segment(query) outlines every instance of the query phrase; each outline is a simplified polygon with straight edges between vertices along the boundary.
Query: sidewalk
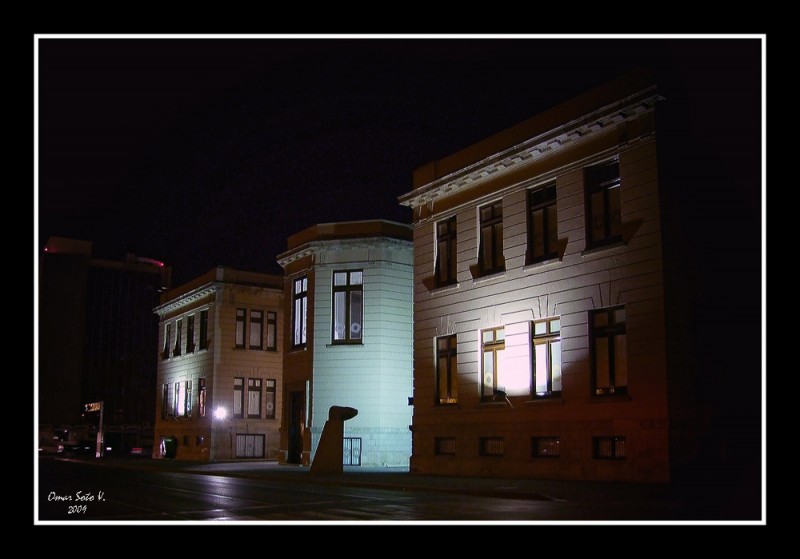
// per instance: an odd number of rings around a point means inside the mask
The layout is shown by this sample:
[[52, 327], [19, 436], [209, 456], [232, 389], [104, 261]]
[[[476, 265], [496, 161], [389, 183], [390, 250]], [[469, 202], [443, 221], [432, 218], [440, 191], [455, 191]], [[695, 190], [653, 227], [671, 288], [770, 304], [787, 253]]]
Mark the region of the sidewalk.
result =
[[595, 502], [608, 499], [611, 494], [615, 502], [672, 502], [676, 497], [674, 488], [669, 485], [614, 482], [563, 481], [555, 480], [458, 477], [414, 474], [403, 468], [380, 468], [346, 467], [342, 474], [324, 475], [312, 475], [307, 467], [279, 464], [273, 461], [246, 461], [203, 463], [167, 459], [106, 457], [101, 459], [81, 458], [76, 460], [101, 466], [187, 473], [201, 475], [216, 475], [276, 481], [288, 483], [308, 483], [411, 491], [442, 492], [505, 498], [552, 501]]

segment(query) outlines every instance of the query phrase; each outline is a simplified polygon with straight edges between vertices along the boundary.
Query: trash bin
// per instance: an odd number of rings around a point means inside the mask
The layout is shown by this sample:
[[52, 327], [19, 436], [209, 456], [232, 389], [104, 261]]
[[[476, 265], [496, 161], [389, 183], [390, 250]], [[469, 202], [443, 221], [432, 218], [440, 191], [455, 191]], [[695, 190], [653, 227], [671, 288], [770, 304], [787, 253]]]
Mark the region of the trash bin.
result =
[[164, 452], [164, 457], [169, 459], [173, 459], [176, 457], [177, 445], [177, 438], [173, 436], [174, 437], [167, 437], [163, 438]]

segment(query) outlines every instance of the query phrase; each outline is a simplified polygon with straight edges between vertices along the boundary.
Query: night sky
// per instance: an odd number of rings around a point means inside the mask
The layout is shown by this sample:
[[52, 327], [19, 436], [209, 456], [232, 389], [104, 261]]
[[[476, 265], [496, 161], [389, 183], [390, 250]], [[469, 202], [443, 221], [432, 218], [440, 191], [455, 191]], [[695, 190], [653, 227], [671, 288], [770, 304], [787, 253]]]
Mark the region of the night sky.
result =
[[[396, 197], [410, 190], [413, 169], [454, 152], [640, 65], [656, 68], [667, 103], [697, 112], [698, 122], [689, 121], [695, 141], [706, 141], [709, 124], [726, 118], [731, 98], [746, 96], [746, 111], [759, 110], [759, 41], [587, 39], [373, 39], [66, 39], [39, 40], [39, 134], [38, 228], [40, 248], [51, 234], [94, 241], [94, 254], [122, 259], [127, 251], [171, 264], [175, 286], [220, 265], [280, 274], [275, 257], [286, 248], [286, 237], [317, 222], [382, 218], [410, 222], [410, 211], [398, 205]], [[714, 188], [740, 188], [757, 197], [759, 190], [757, 168], [753, 184], [719, 185]], [[720, 149], [721, 155], [740, 165], [744, 160]], [[758, 153], [747, 153], [750, 165], [758, 164]]]

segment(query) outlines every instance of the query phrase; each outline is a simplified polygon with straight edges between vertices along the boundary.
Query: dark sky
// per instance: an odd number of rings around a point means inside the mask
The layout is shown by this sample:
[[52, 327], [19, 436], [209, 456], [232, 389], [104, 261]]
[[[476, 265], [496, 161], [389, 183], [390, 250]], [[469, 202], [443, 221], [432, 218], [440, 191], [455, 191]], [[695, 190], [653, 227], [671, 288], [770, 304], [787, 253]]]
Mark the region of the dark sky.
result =
[[[286, 248], [286, 236], [319, 222], [380, 218], [409, 221], [411, 212], [397, 204], [396, 197], [410, 190], [413, 170], [431, 160], [443, 157], [635, 67], [653, 66], [670, 109], [686, 118], [674, 134], [690, 136], [686, 144], [711, 148], [724, 165], [749, 166], [734, 184], [716, 176], [706, 193], [750, 197], [742, 205], [759, 204], [758, 144], [760, 76], [758, 40], [590, 39], [377, 39], [45, 39], [39, 40], [39, 134], [38, 229], [40, 247], [53, 235], [93, 240], [95, 254], [121, 259], [128, 251], [173, 265], [174, 284], [182, 283], [220, 264], [251, 270], [281, 273], [274, 257]], [[685, 172], [698, 163], [687, 153]], [[721, 203], [710, 198], [699, 212]], [[745, 125], [729, 131], [728, 119]]]

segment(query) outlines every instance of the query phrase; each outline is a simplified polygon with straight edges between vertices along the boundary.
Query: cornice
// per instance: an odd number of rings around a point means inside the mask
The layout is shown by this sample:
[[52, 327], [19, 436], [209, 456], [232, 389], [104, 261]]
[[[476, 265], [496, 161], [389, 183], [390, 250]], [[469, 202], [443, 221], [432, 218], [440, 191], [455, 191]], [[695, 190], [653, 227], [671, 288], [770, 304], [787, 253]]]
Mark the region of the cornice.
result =
[[285, 269], [287, 266], [296, 261], [311, 255], [315, 256], [322, 253], [346, 250], [353, 250], [375, 248], [404, 248], [411, 249], [413, 245], [412, 241], [392, 238], [390, 237], [361, 237], [359, 238], [337, 239], [315, 241], [311, 241], [292, 250], [278, 255], [277, 260], [280, 265]]
[[640, 92], [539, 135], [490, 156], [446, 176], [431, 182], [399, 198], [400, 204], [412, 208], [418, 207], [431, 202], [437, 198], [459, 192], [518, 169], [550, 155], [556, 151], [571, 147], [592, 137], [614, 125], [637, 118], [642, 114], [653, 111], [655, 104], [665, 98], [655, 94], [646, 95], [647, 92]]
[[154, 308], [153, 312], [162, 318], [167, 314], [188, 306], [200, 299], [216, 293], [220, 287], [219, 282], [212, 282], [194, 289], [184, 294]]

